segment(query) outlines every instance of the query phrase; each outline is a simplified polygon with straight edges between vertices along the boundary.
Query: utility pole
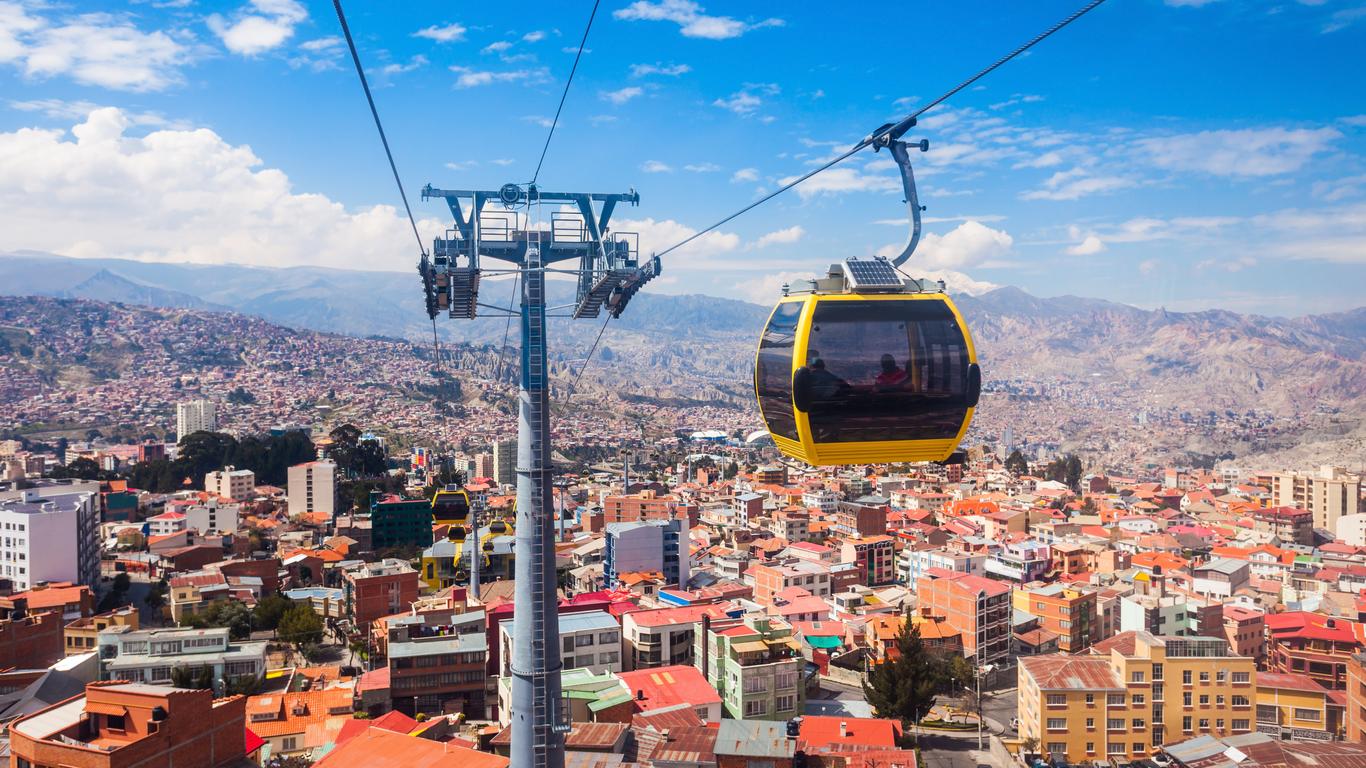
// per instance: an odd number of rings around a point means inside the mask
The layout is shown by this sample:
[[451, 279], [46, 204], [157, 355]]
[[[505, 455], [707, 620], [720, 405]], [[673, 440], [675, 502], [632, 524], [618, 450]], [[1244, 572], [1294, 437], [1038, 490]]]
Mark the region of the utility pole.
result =
[[[640, 288], [660, 272], [657, 257], [640, 263], [634, 240], [624, 234], [607, 232], [611, 214], [618, 203], [638, 204], [639, 194], [563, 193], [542, 192], [533, 184], [508, 184], [496, 191], [423, 189], [422, 199], [444, 198], [455, 221], [455, 227], [433, 243], [432, 260], [419, 263], [429, 317], [445, 312], [451, 317], [473, 319], [481, 309], [506, 314], [503, 308], [478, 301], [483, 257], [512, 263], [509, 269], [488, 270], [490, 275], [520, 275], [521, 294], [519, 311], [521, 339], [521, 367], [518, 400], [517, 502], [515, 536], [514, 644], [512, 649], [511, 768], [564, 768], [564, 735], [570, 729], [561, 712], [561, 678], [554, 540], [546, 321], [552, 310], [567, 310], [557, 317], [596, 318], [604, 308], [617, 317]], [[577, 301], [560, 309], [546, 306], [546, 273], [553, 263], [578, 259], [578, 269], [553, 270], [573, 274], [577, 280]], [[578, 213], [553, 212], [548, 230], [532, 227], [529, 215], [517, 212], [545, 202], [570, 203]]]

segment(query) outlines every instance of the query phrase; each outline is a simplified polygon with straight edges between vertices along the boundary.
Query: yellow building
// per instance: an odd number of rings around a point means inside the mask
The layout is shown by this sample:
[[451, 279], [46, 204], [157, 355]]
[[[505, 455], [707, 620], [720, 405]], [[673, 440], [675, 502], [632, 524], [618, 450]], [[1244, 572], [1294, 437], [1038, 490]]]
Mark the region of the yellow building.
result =
[[1258, 730], [1283, 740], [1318, 741], [1334, 740], [1342, 734], [1343, 706], [1334, 701], [1331, 692], [1316, 681], [1302, 674], [1262, 672], [1257, 675], [1256, 726]]
[[139, 629], [139, 615], [136, 607], [126, 606], [93, 616], [76, 619], [64, 627], [65, 654], [69, 656], [93, 652], [98, 648], [98, 633], [112, 626], [126, 626], [135, 631]]
[[1252, 732], [1254, 726], [1255, 664], [1253, 659], [1233, 656], [1224, 638], [1188, 637], [1157, 637], [1145, 631], [1127, 631], [1093, 647], [1088, 655], [1053, 654], [1019, 659], [1018, 705], [1022, 739], [1036, 739], [1043, 756], [1071, 761], [1142, 758], [1152, 754], [1157, 745], [1184, 741], [1201, 734], [1228, 735]]

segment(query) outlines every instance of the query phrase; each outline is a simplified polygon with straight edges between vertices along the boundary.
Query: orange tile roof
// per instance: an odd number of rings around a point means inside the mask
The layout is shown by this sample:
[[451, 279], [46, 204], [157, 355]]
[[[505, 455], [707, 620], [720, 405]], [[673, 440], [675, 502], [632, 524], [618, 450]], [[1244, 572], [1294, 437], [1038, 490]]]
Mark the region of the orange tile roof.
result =
[[[248, 698], [246, 709], [247, 726], [263, 738], [293, 734], [306, 733], [310, 726], [322, 725], [338, 732], [343, 724], [352, 718], [352, 708], [353, 690], [349, 687], [337, 687], [323, 690], [255, 695]], [[306, 746], [321, 746], [323, 742], [308, 744], [306, 739]]]
[[348, 768], [352, 766], [364, 766], [368, 768], [411, 768], [416, 765], [425, 768], [507, 768], [511, 762], [507, 758], [478, 751], [447, 742], [445, 743], [392, 732], [381, 728], [371, 728], [339, 745], [315, 764], [319, 768]]

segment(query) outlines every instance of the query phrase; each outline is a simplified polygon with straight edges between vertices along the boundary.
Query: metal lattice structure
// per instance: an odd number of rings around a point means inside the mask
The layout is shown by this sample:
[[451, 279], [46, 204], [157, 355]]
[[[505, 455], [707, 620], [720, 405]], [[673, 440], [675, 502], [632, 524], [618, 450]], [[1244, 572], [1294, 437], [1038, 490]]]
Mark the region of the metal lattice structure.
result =
[[[564, 768], [564, 735], [570, 728], [560, 712], [562, 663], [559, 645], [557, 586], [554, 549], [556, 527], [550, 442], [546, 323], [550, 310], [565, 310], [571, 318], [596, 318], [604, 308], [617, 318], [635, 293], [660, 271], [657, 257], [641, 265], [634, 235], [608, 232], [609, 222], [617, 203], [638, 204], [639, 194], [543, 193], [533, 185], [508, 184], [497, 191], [422, 189], [423, 199], [443, 198], [448, 204], [456, 225], [434, 241], [430, 263], [425, 256], [419, 266], [431, 318], [443, 312], [454, 318], [474, 318], [481, 309], [504, 314], [511, 310], [479, 302], [480, 279], [484, 274], [519, 275], [521, 288], [519, 315], [521, 322], [521, 369], [518, 399], [518, 430], [514, 618], [516, 622], [512, 655], [512, 767], [517, 768]], [[578, 284], [575, 304], [561, 308], [546, 307], [546, 274], [550, 272], [572, 275]], [[547, 229], [531, 227], [529, 216], [519, 210], [543, 203], [569, 204], [573, 209], [553, 212]], [[510, 263], [507, 269], [486, 269], [482, 263], [488, 258]], [[551, 265], [578, 260], [575, 268], [559, 269]]]

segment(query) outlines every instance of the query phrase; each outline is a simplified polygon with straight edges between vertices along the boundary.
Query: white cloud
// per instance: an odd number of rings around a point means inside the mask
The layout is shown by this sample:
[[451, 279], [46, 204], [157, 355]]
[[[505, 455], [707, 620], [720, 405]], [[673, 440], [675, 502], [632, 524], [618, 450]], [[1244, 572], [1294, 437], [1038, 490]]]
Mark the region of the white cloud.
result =
[[344, 51], [342, 38], [335, 36], [330, 36], [306, 41], [298, 45], [298, 54], [288, 58], [287, 63], [295, 69], [306, 67], [316, 72], [340, 68], [340, 62]]
[[672, 172], [673, 168], [662, 162], [655, 160], [649, 160], [641, 165], [641, 171], [648, 173], [663, 173]]
[[664, 65], [657, 62], [656, 64], [633, 64], [630, 68], [631, 77], [637, 78], [655, 75], [677, 77], [691, 71], [691, 67], [686, 64], [678, 64]]
[[[49, 98], [20, 101], [10, 101], [9, 106], [17, 110], [27, 112], [37, 112], [51, 118], [69, 122], [78, 120], [82, 121], [92, 112], [104, 106], [83, 100], [71, 101]], [[124, 110], [123, 114], [130, 124], [136, 126], [164, 127], [171, 124], [161, 113], [151, 112], [133, 112]]]
[[643, 89], [635, 86], [629, 86], [613, 91], [605, 91], [599, 92], [599, 98], [615, 105], [621, 105], [643, 94]]
[[1366, 186], [1366, 175], [1357, 175], [1330, 180], [1315, 181], [1311, 189], [1314, 196], [1327, 202], [1337, 202], [1347, 198], [1361, 195]]
[[42, 79], [57, 76], [67, 76], [79, 83], [126, 91], [157, 91], [182, 82], [180, 67], [190, 62], [190, 49], [163, 31], [144, 32], [122, 16], [105, 13], [89, 13], [67, 18], [56, 24], [19, 3], [0, 1], [0, 64], [8, 63], [20, 68], [26, 77]]
[[759, 177], [758, 170], [751, 167], [740, 169], [734, 172], [730, 179], [732, 183], [751, 182], [758, 181]]
[[229, 51], [246, 56], [254, 56], [277, 48], [293, 36], [295, 27], [309, 17], [303, 6], [293, 0], [252, 0], [249, 4], [241, 8], [229, 19], [219, 14], [211, 14], [206, 20], [208, 27], [218, 36]]
[[1324, 35], [1339, 31], [1351, 26], [1358, 21], [1366, 18], [1366, 6], [1359, 5], [1354, 7], [1338, 10], [1331, 15], [1321, 30]]
[[1001, 288], [1000, 284], [973, 278], [966, 274], [953, 270], [926, 270], [910, 269], [909, 274], [918, 279], [930, 279], [944, 282], [946, 291], [950, 294], [966, 294], [972, 296], [979, 296]]
[[488, 161], [493, 164], [499, 166], [508, 166], [514, 163], [515, 161], [511, 159], [503, 158], [499, 158]]
[[[672, 219], [658, 220], [651, 218], [637, 220], [625, 219], [615, 221], [612, 228], [618, 232], [636, 232], [639, 236], [641, 254], [656, 253], [696, 234], [697, 230]], [[712, 256], [736, 251], [742, 245], [739, 235], [714, 230], [701, 236], [669, 255], [685, 254], [696, 256]]]
[[513, 45], [513, 43], [508, 41], [497, 41], [484, 47], [481, 52], [486, 54], [489, 53], [500, 53], [510, 49]]
[[553, 123], [552, 119], [548, 117], [537, 115], [529, 115], [521, 118], [524, 122], [529, 122], [544, 128], [549, 128]]
[[[923, 235], [913, 257], [918, 268], [923, 266], [928, 269], [957, 270], [984, 265], [1010, 253], [1014, 240], [1007, 232], [988, 227], [976, 221], [967, 221], [944, 235], [930, 233]], [[900, 252], [902, 245], [897, 244], [879, 249], [878, 255], [890, 256]]]
[[1087, 170], [1079, 167], [1068, 171], [1059, 171], [1050, 176], [1043, 184], [1043, 188], [1023, 193], [1020, 197], [1025, 200], [1076, 200], [1089, 195], [1106, 193], [1134, 186], [1136, 181], [1117, 176], [1094, 176]]
[[1366, 127], [1366, 114], [1362, 114], [1343, 117], [1339, 119], [1339, 122], [1352, 127]]
[[754, 242], [752, 248], [762, 248], [776, 244], [790, 244], [801, 240], [805, 234], [804, 228], [799, 225], [794, 226], [774, 231], [763, 235]]
[[615, 122], [619, 119], [616, 115], [604, 114], [589, 116], [588, 121], [595, 126]]
[[[777, 95], [781, 89], [776, 83], [745, 83], [743, 88], [727, 97], [715, 99], [713, 106], [721, 107], [741, 116], [752, 116], [764, 103], [761, 96], [770, 96]], [[764, 122], [771, 122], [772, 118], [764, 118]]]
[[547, 71], [543, 68], [500, 71], [477, 70], [468, 67], [455, 65], [448, 68], [457, 75], [456, 88], [467, 88], [483, 86], [501, 82], [517, 82], [536, 83], [543, 82], [547, 76]]
[[380, 68], [380, 74], [386, 76], [391, 76], [406, 73], [420, 68], [426, 65], [428, 61], [425, 56], [418, 54], [413, 57], [407, 64], [394, 63], [390, 63]]
[[1155, 259], [1148, 259], [1139, 263], [1138, 269], [1141, 274], [1148, 275], [1153, 273], [1161, 264]]
[[[883, 192], [900, 190], [900, 182], [889, 175], [863, 173], [856, 168], [847, 167], [834, 167], [816, 175], [798, 185], [795, 189], [804, 200], [820, 194], [837, 194], [868, 191]], [[795, 180], [798, 176], [790, 176], [779, 180], [780, 184], [785, 185]]]
[[441, 26], [432, 25], [414, 33], [413, 36], [429, 39], [439, 43], [445, 43], [462, 41], [467, 31], [466, 27], [457, 23], [451, 23]]
[[1157, 166], [1168, 170], [1201, 172], [1221, 176], [1264, 176], [1290, 173], [1298, 170], [1317, 154], [1327, 151], [1342, 134], [1334, 128], [1304, 129], [1276, 128], [1204, 131], [1197, 133], [1141, 139], [1134, 144]]
[[688, 164], [684, 166], [684, 170], [697, 173], [702, 173], [717, 172], [721, 170], [720, 166], [714, 163], [708, 162]]
[[1106, 249], [1104, 242], [1098, 237], [1093, 234], [1088, 235], [1080, 242], [1067, 248], [1066, 253], [1070, 255], [1079, 256], [1087, 256], [1099, 253]]
[[784, 26], [783, 19], [771, 18], [755, 23], [744, 22], [730, 17], [706, 15], [699, 4], [690, 0], [661, 0], [657, 2], [639, 0], [614, 12], [614, 17], [621, 20], [636, 21], [666, 21], [678, 24], [683, 36], [718, 40], [738, 37], [751, 30], [766, 27]]
[[[321, 194], [295, 191], [284, 171], [266, 166], [247, 146], [230, 144], [211, 130], [161, 130], [139, 137], [128, 136], [129, 118], [117, 108], [102, 108], [69, 131], [26, 128], [0, 134], [0, 226], [7, 248], [46, 251], [65, 255], [201, 263], [233, 263], [277, 267], [309, 264], [358, 269], [383, 269], [408, 262], [414, 247], [406, 219], [393, 205], [349, 208]], [[442, 232], [446, 223], [437, 218], [418, 221], [424, 239]]]
[[522, 36], [522, 40], [529, 43], [537, 42], [545, 38], [545, 32], [537, 30], [525, 34]]
[[803, 289], [809, 287], [810, 281], [815, 275], [809, 271], [780, 271], [767, 273], [741, 282], [735, 287], [739, 294], [752, 302], [765, 305], [773, 305], [782, 295], [782, 288], [786, 286]]

